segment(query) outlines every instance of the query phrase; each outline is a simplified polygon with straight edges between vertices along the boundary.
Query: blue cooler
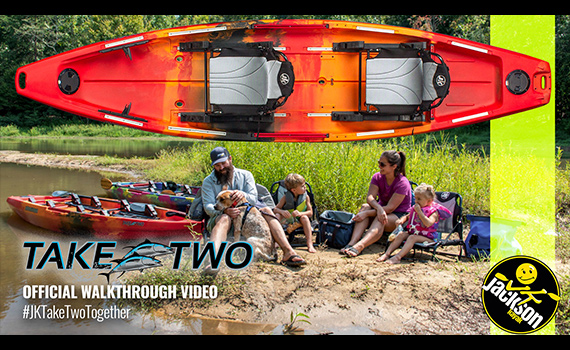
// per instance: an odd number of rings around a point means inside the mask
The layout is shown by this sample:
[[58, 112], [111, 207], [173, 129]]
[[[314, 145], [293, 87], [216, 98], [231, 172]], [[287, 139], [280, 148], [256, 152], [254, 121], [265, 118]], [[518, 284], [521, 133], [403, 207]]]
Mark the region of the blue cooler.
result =
[[490, 244], [491, 231], [490, 222], [490, 217], [486, 217], [467, 215], [466, 218], [471, 224], [469, 233], [465, 242], [466, 256], [477, 259], [489, 258], [491, 253]]

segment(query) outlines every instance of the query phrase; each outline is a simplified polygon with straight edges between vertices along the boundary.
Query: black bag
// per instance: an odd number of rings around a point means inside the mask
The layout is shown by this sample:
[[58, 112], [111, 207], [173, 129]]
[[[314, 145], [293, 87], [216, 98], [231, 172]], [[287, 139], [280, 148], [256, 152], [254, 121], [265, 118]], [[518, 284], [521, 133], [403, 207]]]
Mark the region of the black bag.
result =
[[335, 211], [325, 211], [319, 218], [319, 229], [317, 237], [317, 244], [325, 244], [329, 247], [339, 249], [344, 248], [349, 242], [353, 233], [354, 223], [352, 220], [355, 215], [350, 213]]

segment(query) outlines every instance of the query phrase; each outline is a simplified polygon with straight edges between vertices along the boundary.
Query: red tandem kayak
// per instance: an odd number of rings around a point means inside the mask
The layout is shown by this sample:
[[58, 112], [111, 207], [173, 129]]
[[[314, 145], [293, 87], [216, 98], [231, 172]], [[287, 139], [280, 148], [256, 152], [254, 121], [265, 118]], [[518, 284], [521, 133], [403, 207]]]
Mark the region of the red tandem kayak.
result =
[[20, 68], [16, 77], [16, 91], [23, 96], [83, 117], [157, 133], [197, 139], [294, 142], [334, 142], [397, 137], [449, 129], [490, 120], [548, 104], [551, 96], [551, 70], [548, 62], [507, 50], [440, 34], [384, 25], [326, 20], [264, 20], [200, 25], [155, 31], [85, 46]]
[[148, 205], [95, 197], [80, 196], [75, 194], [65, 194], [61, 196], [12, 196], [7, 199], [8, 204], [20, 217], [31, 224], [41, 227], [45, 229], [66, 234], [73, 234], [93, 236], [98, 238], [115, 239], [136, 239], [187, 236], [193, 240], [200, 240], [203, 232], [203, 222], [189, 220], [185, 218], [185, 213]]

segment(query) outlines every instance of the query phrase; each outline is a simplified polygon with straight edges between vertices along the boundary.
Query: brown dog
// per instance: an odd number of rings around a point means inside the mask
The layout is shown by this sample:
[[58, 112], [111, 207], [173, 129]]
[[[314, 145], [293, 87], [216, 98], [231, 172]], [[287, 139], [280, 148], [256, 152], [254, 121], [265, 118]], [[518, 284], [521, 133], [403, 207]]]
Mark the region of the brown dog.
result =
[[231, 198], [234, 191], [224, 190], [217, 195], [215, 209], [222, 211], [228, 208], [236, 208], [240, 209], [240, 215], [233, 220], [234, 232], [234, 242], [239, 241], [242, 235], [246, 241], [252, 245], [255, 258], [267, 261], [276, 261], [277, 257], [277, 252], [275, 246], [275, 241], [270, 231], [269, 225], [261, 213], [258, 209], [249, 205], [245, 199], [235, 203]]

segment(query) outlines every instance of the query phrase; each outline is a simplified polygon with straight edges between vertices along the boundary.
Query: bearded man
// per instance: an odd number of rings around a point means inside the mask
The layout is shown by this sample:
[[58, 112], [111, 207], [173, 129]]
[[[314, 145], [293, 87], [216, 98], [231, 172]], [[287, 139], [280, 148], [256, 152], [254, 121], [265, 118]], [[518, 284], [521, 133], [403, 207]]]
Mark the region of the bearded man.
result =
[[234, 167], [232, 158], [227, 149], [217, 146], [210, 155], [212, 161], [213, 171], [209, 176], [204, 179], [201, 190], [204, 210], [210, 218], [206, 227], [211, 234], [211, 238], [217, 250], [233, 229], [232, 222], [240, 213], [240, 208], [227, 208], [222, 212], [215, 209], [216, 197], [226, 185], [228, 190], [235, 191], [232, 197], [233, 201], [239, 201], [244, 198], [251, 204], [256, 206], [262, 213], [270, 228], [272, 236], [283, 251], [283, 263], [289, 266], [295, 267], [307, 264], [302, 258], [298, 256], [289, 243], [281, 225], [274, 216], [272, 210], [258, 200], [258, 194], [255, 181], [251, 172]]

